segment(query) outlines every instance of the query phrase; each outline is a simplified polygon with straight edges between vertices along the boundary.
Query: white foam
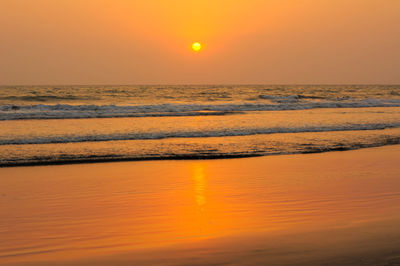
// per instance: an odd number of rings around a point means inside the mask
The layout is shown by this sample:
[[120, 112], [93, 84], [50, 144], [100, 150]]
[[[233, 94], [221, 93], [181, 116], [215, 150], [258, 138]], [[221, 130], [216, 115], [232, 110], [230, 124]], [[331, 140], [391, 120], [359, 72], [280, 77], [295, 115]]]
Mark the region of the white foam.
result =
[[298, 101], [295, 96], [283, 98], [278, 96], [274, 98], [275, 103], [246, 102], [242, 103], [220, 104], [169, 104], [147, 105], [72, 105], [65, 104], [49, 105], [40, 104], [38, 105], [23, 105], [19, 106], [13, 105], [4, 105], [0, 106], [0, 120], [35, 119], [57, 119], [80, 118], [100, 118], [123, 117], [167, 116], [181, 116], [208, 115], [214, 112], [220, 112], [214, 114], [228, 114], [234, 112], [265, 111], [294, 110], [299, 110], [319, 108], [350, 108], [373, 107], [400, 107], [400, 99], [380, 99], [321, 101]]
[[68, 143], [86, 142], [105, 141], [132, 140], [148, 140], [172, 138], [192, 138], [213, 137], [246, 136], [264, 134], [289, 133], [320, 132], [345, 131], [374, 130], [382, 130], [388, 128], [393, 128], [400, 127], [400, 123], [392, 123], [390, 124], [351, 124], [331, 126], [319, 126], [284, 128], [285, 127], [269, 128], [241, 129], [237, 129], [206, 131], [176, 131], [137, 133], [102, 134], [84, 135], [72, 135], [52, 136], [28, 138], [20, 138], [0, 139], [0, 145], [12, 145], [35, 144]]

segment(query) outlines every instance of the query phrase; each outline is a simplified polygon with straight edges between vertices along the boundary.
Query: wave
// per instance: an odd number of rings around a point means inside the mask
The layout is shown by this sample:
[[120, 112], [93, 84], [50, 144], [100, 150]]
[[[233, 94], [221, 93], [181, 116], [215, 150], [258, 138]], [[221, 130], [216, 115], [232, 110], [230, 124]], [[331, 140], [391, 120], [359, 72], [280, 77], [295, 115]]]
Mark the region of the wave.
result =
[[62, 96], [56, 95], [26, 95], [22, 96], [10, 96], [0, 97], [0, 101], [8, 100], [9, 101], [16, 101], [37, 102], [45, 102], [49, 101], [66, 100], [95, 100], [99, 98], [97, 98], [85, 96], [63, 95]]
[[339, 101], [348, 100], [351, 98], [347, 97], [337, 97], [333, 99], [331, 99], [324, 97], [320, 96], [308, 95], [299, 94], [297, 95], [287, 95], [283, 96], [283, 95], [278, 96], [272, 95], [259, 95], [260, 100], [261, 99], [266, 99], [279, 103], [287, 103], [298, 102], [299, 100], [306, 99], [317, 99], [322, 100], [320, 99]]
[[212, 159], [224, 159], [237, 158], [256, 157], [274, 155], [303, 154], [353, 150], [365, 148], [377, 147], [389, 145], [396, 145], [400, 144], [400, 137], [393, 136], [379, 139], [372, 142], [362, 143], [332, 143], [329, 145], [313, 145], [305, 144], [294, 147], [286, 146], [288, 148], [281, 150], [272, 149], [266, 150], [223, 152], [216, 150], [212, 150], [208, 149], [204, 150], [198, 150], [195, 152], [170, 153], [158, 154], [151, 153], [131, 155], [132, 154], [120, 154], [114, 153], [94, 155], [96, 154], [82, 154], [39, 156], [28, 157], [17, 159], [0, 159], [0, 167], [31, 166], [69, 164], [92, 163], [108, 162], [137, 161], [160, 160], [189, 160]]
[[49, 165], [77, 164], [90, 163], [116, 162], [133, 161], [168, 160], [194, 160], [217, 159], [222, 159], [245, 158], [253, 157], [264, 156], [264, 154], [250, 154], [246, 153], [228, 154], [221, 153], [221, 154], [216, 153], [214, 154], [179, 154], [161, 155], [139, 156], [120, 156], [116, 155], [102, 156], [84, 156], [76, 157], [78, 156], [64, 157], [54, 157], [28, 158], [24, 160], [18, 161], [11, 161], [7, 162], [3, 161], [0, 161], [0, 167], [34, 166]]
[[182, 131], [134, 133], [104, 134], [88, 135], [77, 136], [73, 135], [51, 136], [42, 137], [26, 138], [0, 139], [0, 145], [15, 145], [38, 144], [72, 143], [85, 142], [113, 141], [130, 140], [155, 140], [171, 138], [194, 138], [217, 137], [249, 136], [266, 134], [289, 133], [323, 132], [346, 131], [377, 130], [383, 130], [389, 128], [396, 128], [400, 127], [400, 123], [393, 123], [389, 124], [351, 124], [331, 126], [318, 126], [290, 128], [285, 128], [281, 127], [275, 128], [231, 129], [208, 131]]
[[167, 104], [145, 105], [126, 105], [122, 106], [114, 105], [70, 105], [66, 104], [48, 105], [41, 104], [37, 105], [4, 105], [0, 106], [0, 120], [37, 119], [66, 119], [89, 118], [139, 117], [158, 116], [191, 116], [214, 115], [222, 115], [231, 114], [239, 112], [262, 111], [301, 110], [319, 108], [352, 108], [375, 107], [400, 107], [400, 99], [378, 99], [350, 100], [342, 101], [338, 100], [334, 101], [315, 101], [293, 102], [294, 97], [282, 99], [282, 98], [275, 98], [275, 103], [253, 103], [249, 102], [243, 103], [217, 104]]

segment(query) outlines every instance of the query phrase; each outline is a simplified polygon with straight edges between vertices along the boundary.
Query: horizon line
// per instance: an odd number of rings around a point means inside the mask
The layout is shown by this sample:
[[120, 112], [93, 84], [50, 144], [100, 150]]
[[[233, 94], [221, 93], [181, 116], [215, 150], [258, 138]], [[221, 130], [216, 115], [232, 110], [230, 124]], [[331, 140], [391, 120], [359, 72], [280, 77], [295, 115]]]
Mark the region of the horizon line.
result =
[[391, 86], [400, 86], [400, 82], [398, 83], [112, 83], [106, 84], [97, 83], [89, 84], [91, 83], [83, 84], [85, 83], [80, 84], [76, 83], [77, 84], [55, 84], [57, 83], [51, 84], [0, 84], [0, 87], [8, 87], [31, 86], [36, 86], [40, 87], [49, 86], [102, 86], [374, 86], [378, 85]]

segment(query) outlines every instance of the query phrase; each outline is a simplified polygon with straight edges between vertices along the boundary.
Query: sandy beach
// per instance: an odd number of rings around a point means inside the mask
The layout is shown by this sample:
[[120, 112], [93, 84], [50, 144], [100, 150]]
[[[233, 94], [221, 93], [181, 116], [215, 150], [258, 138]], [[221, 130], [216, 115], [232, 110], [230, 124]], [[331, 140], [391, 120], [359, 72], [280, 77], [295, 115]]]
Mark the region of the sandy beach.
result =
[[152, 265], [200, 265], [204, 264], [231, 265], [398, 265], [400, 261], [400, 172], [399, 164], [400, 145], [350, 151], [315, 154], [271, 156], [239, 159], [129, 162], [6, 168], [0, 168], [0, 265], [138, 265], [146, 263]]

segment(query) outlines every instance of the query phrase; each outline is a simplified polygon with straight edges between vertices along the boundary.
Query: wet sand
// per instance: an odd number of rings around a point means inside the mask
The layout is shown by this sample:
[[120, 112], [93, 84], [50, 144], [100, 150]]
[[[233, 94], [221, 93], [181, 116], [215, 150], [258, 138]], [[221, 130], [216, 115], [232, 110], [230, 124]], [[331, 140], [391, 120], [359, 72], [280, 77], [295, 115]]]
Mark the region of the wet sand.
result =
[[0, 265], [194, 265], [210, 264], [225, 265], [400, 265], [400, 145], [362, 150], [316, 154], [274, 156], [240, 159], [185, 161], [156, 161], [4, 168], [0, 168]]

